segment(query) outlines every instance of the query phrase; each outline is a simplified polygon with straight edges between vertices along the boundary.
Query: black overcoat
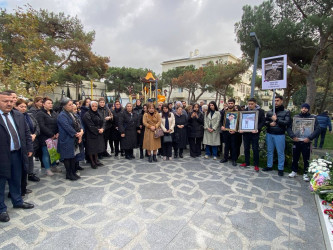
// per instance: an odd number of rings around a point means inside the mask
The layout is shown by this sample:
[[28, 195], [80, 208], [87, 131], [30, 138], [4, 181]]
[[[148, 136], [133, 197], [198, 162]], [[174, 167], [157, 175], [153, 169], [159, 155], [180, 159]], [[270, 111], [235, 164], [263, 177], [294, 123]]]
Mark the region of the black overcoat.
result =
[[119, 116], [122, 114], [123, 110], [121, 107], [120, 109], [116, 109], [112, 111], [113, 117], [113, 123], [111, 129], [111, 140], [116, 141], [120, 141], [121, 138], [120, 133], [118, 129], [119, 125]]
[[126, 136], [121, 138], [121, 148], [124, 149], [132, 149], [137, 147], [137, 130], [139, 130], [140, 122], [139, 117], [137, 113], [130, 113], [126, 111], [123, 111], [119, 118], [118, 126], [120, 134], [126, 134], [124, 135]]
[[[23, 114], [16, 110], [12, 110], [11, 115], [13, 118], [19, 136], [21, 148], [21, 154], [22, 164], [25, 170], [27, 170], [29, 162], [28, 159], [28, 152], [33, 152], [33, 146], [31, 138], [31, 134], [28, 125], [27, 125]], [[1, 114], [0, 123], [0, 160], [1, 158], [0, 165], [0, 176], [7, 178], [11, 178], [11, 159], [10, 161], [11, 153], [11, 147], [10, 149], [11, 142], [10, 135], [8, 131], [7, 127], [3, 119], [4, 118]]]
[[103, 128], [104, 123], [97, 111], [95, 112], [90, 109], [85, 114], [83, 118], [83, 122], [85, 127], [86, 139], [86, 152], [89, 154], [96, 154], [101, 153], [105, 151], [104, 136], [98, 132], [98, 128], [99, 129]]
[[[183, 114], [179, 116], [175, 113], [175, 122], [174, 133], [172, 133], [173, 141], [174, 144], [175, 142], [178, 146], [178, 148], [186, 148], [187, 142], [187, 130], [188, 120], [187, 116]], [[182, 128], [178, 128], [177, 124], [178, 125], [184, 125], [184, 127]]]

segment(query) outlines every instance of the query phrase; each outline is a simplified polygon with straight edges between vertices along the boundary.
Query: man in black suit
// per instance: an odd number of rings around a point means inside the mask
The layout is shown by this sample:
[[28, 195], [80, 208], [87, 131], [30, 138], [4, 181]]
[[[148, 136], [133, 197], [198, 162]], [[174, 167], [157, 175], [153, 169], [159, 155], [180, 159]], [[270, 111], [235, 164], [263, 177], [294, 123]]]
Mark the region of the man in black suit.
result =
[[33, 150], [33, 146], [28, 126], [25, 121], [24, 115], [13, 109], [14, 101], [11, 93], [5, 92], [0, 92], [0, 149], [0, 222], [8, 222], [10, 219], [7, 211], [7, 207], [4, 202], [5, 198], [5, 187], [6, 181], [8, 181], [9, 189], [11, 196], [11, 200], [14, 207], [15, 208], [29, 209], [34, 207], [34, 205], [23, 201], [21, 194], [21, 185], [22, 165], [27, 168], [28, 161], [28, 157], [32, 155]]

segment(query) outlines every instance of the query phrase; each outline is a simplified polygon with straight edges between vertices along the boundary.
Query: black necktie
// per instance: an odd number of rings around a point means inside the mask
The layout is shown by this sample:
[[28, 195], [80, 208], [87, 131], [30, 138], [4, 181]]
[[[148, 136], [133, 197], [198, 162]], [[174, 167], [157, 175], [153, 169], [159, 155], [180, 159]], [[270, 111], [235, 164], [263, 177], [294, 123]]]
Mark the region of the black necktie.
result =
[[17, 134], [14, 128], [12, 123], [11, 122], [8, 117], [8, 113], [4, 113], [3, 115], [5, 116], [7, 125], [12, 138], [14, 143], [14, 150], [18, 150], [20, 148], [19, 143], [18, 135]]

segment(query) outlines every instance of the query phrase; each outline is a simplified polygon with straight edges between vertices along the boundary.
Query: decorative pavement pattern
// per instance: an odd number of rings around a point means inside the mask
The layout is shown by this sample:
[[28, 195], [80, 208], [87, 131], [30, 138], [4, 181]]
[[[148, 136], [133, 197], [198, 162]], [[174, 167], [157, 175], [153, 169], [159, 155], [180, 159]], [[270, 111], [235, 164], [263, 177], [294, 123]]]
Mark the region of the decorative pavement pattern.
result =
[[185, 158], [169, 161], [163, 161], [159, 158], [159, 163], [148, 163], [146, 159], [129, 161], [121, 159], [117, 160], [113, 157], [103, 161], [106, 166], [93, 170], [86, 164], [79, 181], [73, 182], [64, 179], [64, 173], [59, 173], [52, 177], [43, 176], [39, 183], [29, 183], [28, 187], [34, 191], [25, 199], [37, 205], [33, 210], [17, 210], [12, 208], [10, 200], [6, 199], [11, 222], [0, 224], [0, 249], [173, 249], [325, 249], [324, 242], [314, 198], [301, 178], [290, 179], [286, 176], [282, 178], [278, 176], [276, 170], [269, 173], [261, 172], [257, 173], [251, 168], [234, 167], [230, 164], [222, 164], [211, 159], [198, 158], [194, 159], [186, 155]]

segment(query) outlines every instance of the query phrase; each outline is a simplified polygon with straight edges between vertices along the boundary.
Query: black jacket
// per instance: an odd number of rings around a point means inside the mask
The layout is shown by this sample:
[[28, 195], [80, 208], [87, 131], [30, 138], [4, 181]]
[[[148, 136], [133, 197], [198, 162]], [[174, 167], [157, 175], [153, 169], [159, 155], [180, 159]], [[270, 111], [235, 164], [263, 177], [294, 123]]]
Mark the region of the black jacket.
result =
[[[28, 166], [28, 152], [33, 152], [33, 147], [31, 138], [31, 134], [23, 114], [15, 110], [11, 110], [11, 115], [13, 118], [19, 136], [21, 148], [21, 153], [22, 165], [26, 170]], [[10, 135], [3, 119], [1, 114], [0, 123], [0, 157], [1, 161], [0, 166], [0, 177], [11, 178], [11, 150], [10, 145], [11, 147], [11, 142]]]
[[265, 123], [267, 127], [267, 133], [272, 134], [280, 135], [285, 134], [287, 128], [290, 124], [291, 122], [290, 111], [286, 109], [285, 110], [283, 105], [280, 106], [275, 109], [275, 112], [277, 116], [276, 125], [272, 127], [270, 124], [270, 123], [274, 121], [272, 120], [273, 112], [272, 110], [267, 112], [266, 117], [266, 121]]
[[[304, 114], [300, 113], [299, 115], [295, 115], [294, 118], [314, 118], [315, 120], [314, 130], [312, 134], [307, 138], [311, 140], [315, 139], [319, 134], [320, 134], [321, 130], [319, 123], [316, 117], [317, 116], [312, 115], [309, 113]], [[292, 138], [296, 137], [296, 136], [292, 130], [292, 122], [291, 122], [287, 129], [288, 135]]]
[[198, 117], [197, 119], [196, 117], [192, 118], [192, 116], [193, 112], [190, 113], [188, 117], [188, 137], [195, 138], [202, 138], [204, 133], [204, 117], [203, 113], [199, 111], [198, 113], [197, 111]]
[[101, 107], [99, 105], [98, 110], [99, 115], [102, 117], [104, 123], [103, 126], [104, 130], [109, 129], [111, 128], [112, 124], [112, 120], [105, 120], [105, 116], [106, 117], [111, 115], [111, 112], [107, 106]]
[[51, 115], [48, 114], [46, 110], [42, 107], [41, 111], [37, 112], [36, 121], [37, 119], [40, 129], [39, 142], [40, 146], [46, 146], [46, 145], [45, 141], [53, 136], [58, 133], [57, 118], [57, 114], [55, 111], [51, 110]]

